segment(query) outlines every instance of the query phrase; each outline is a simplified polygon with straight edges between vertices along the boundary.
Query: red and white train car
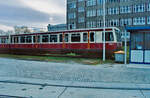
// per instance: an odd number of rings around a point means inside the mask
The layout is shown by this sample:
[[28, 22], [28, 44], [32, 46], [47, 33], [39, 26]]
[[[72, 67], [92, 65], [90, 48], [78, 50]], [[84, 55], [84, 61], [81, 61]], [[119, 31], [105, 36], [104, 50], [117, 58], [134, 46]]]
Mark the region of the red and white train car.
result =
[[[37, 33], [23, 34], [19, 34], [4, 36], [0, 36], [0, 53], [7, 53], [22, 54], [26, 54], [30, 55], [37, 54], [60, 53], [75, 53], [85, 55], [97, 56], [101, 56], [100, 53], [102, 53], [103, 47], [103, 28], [95, 28], [91, 29], [83, 29], [60, 31], [51, 32]], [[114, 51], [115, 51], [121, 48], [121, 44], [122, 45], [120, 41], [121, 37], [120, 36], [120, 31], [118, 28], [114, 27], [109, 27], [107, 28], [106, 29], [105, 37], [106, 41], [106, 54], [108, 54], [107, 56], [114, 53]]]

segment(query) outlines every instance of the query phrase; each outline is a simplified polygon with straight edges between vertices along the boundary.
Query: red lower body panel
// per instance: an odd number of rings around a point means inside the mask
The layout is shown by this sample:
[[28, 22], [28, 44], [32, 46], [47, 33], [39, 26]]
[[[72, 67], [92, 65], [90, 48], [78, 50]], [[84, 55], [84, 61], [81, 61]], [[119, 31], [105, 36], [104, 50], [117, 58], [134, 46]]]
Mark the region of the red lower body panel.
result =
[[[99, 57], [101, 53], [102, 55], [103, 45], [102, 43], [90, 43], [88, 46], [88, 43], [74, 43], [58, 44], [50, 44], [46, 43], [48, 44], [0, 44], [0, 53], [5, 53], [22, 54], [26, 54], [30, 55], [37, 54], [43, 54], [52, 53], [59, 54], [72, 53], [70, 52], [75, 53], [83, 55], [87, 55], [91, 54], [91, 55], [95, 56], [98, 55]], [[110, 55], [114, 53], [114, 51], [115, 51], [121, 47], [121, 46], [117, 45], [121, 43], [106, 43], [106, 55]]]

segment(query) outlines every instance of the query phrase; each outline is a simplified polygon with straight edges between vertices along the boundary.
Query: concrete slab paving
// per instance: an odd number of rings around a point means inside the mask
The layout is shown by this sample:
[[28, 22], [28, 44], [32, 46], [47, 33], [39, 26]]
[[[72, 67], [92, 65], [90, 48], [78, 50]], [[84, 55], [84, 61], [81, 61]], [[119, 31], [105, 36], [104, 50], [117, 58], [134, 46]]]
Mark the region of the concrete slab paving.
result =
[[53, 86], [68, 87], [72, 87], [85, 88], [89, 88], [104, 89], [117, 89], [132, 90], [150, 90], [150, 84], [143, 84], [127, 83], [112, 83], [96, 82], [84, 82], [72, 81], [68, 81], [50, 80], [34, 79], [26, 78], [10, 77], [0, 77], [0, 83], [9, 83], [22, 84], [37, 85]]
[[141, 89], [142, 88], [150, 90], [150, 84], [136, 84], [137, 88]]
[[83, 88], [68, 88], [62, 95], [60, 98], [145, 98], [140, 91], [136, 90], [117, 90], [101, 89], [89, 89], [85, 88], [87, 89]]
[[135, 84], [131, 83], [111, 83], [97, 82], [73, 82], [72, 85], [73, 86], [89, 87], [98, 88], [111, 89], [136, 89], [139, 87]]
[[64, 87], [60, 87], [48, 86], [44, 87], [36, 85], [32, 85], [20, 84], [16, 84], [4, 83], [0, 83], [0, 95], [4, 95], [15, 96], [23, 97], [32, 98], [58, 98], [59, 95], [63, 92], [65, 88]]
[[143, 94], [144, 94], [145, 98], [150, 98], [150, 91], [146, 91], [142, 90]]
[[[0, 77], [16, 77], [36, 79], [49, 80], [69, 81], [90, 82], [105, 82], [112, 83], [110, 82], [125, 83], [135, 83], [139, 84], [144, 83], [150, 83], [150, 79], [149, 75], [150, 73], [150, 69], [146, 69], [132, 68], [120, 67], [123, 65], [120, 65], [116, 64], [111, 67], [109, 67], [108, 66], [104, 64], [105, 65], [92, 66], [79, 64], [75, 64], [57, 63], [48, 62], [30, 61], [20, 60], [12, 59], [0, 58]], [[106, 66], [108, 67], [104, 67], [105, 66]]]

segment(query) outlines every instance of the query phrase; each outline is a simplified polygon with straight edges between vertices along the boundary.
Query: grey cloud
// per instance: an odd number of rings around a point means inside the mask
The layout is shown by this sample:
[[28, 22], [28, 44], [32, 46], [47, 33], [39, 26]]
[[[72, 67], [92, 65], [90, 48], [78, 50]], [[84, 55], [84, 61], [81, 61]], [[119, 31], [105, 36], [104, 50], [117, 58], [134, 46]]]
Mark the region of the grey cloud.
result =
[[16, 20], [16, 22], [48, 22], [49, 20], [49, 14], [43, 13], [38, 11], [32, 10], [34, 9], [25, 8], [13, 7], [9, 6], [5, 6], [1, 5], [0, 8], [0, 19], [3, 20], [7, 20], [7, 21], [9, 20], [10, 22]]
[[[65, 21], [65, 16], [60, 15], [58, 14], [54, 14], [50, 15], [46, 13], [38, 11], [26, 6], [20, 2], [18, 1], [20, 0], [0, 0], [0, 24], [3, 24], [8, 26], [21, 25], [38, 24], [40, 25], [41, 22], [41, 24], [45, 23], [46, 24], [51, 23], [49, 20], [50, 16], [51, 17], [55, 20], [52, 23], [61, 23]], [[56, 0], [54, 1], [57, 2]], [[59, 4], [61, 4], [60, 2]]]

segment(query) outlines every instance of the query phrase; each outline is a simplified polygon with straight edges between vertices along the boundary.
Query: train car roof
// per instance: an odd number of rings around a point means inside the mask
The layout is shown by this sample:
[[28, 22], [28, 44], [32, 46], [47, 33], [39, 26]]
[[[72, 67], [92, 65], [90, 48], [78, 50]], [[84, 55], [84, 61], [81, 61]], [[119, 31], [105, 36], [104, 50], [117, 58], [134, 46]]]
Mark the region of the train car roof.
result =
[[[15, 36], [26, 35], [36, 35], [45, 34], [54, 33], [52, 34], [60, 33], [64, 33], [77, 32], [82, 32], [93, 31], [97, 31], [101, 30], [102, 32], [103, 28], [86, 28], [84, 29], [79, 29], [65, 30], [53, 31], [38, 33], [40, 32], [35, 33], [31, 33], [19, 34], [11, 34], [11, 36]], [[106, 31], [113, 30], [111, 29], [115, 29], [120, 30], [116, 27], [106, 27]], [[10, 36], [8, 35], [1, 35], [4, 36]]]

